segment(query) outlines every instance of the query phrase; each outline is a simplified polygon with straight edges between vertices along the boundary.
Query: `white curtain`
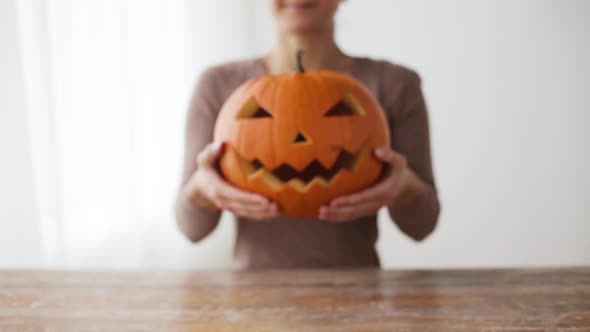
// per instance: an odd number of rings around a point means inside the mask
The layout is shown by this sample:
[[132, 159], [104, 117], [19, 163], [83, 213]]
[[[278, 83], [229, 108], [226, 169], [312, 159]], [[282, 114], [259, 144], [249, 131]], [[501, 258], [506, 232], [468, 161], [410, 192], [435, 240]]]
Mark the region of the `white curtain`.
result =
[[[254, 37], [252, 19], [262, 9], [233, 1], [149, 0], [22, 0], [18, 4], [33, 155], [37, 209], [41, 233], [44, 264], [50, 266], [92, 267], [199, 266], [225, 266], [229, 264], [230, 243], [219, 243], [208, 250], [195, 251], [180, 235], [174, 224], [173, 203], [179, 179], [183, 145], [184, 118], [190, 93], [198, 73], [207, 65], [260, 53], [261, 49]], [[231, 225], [223, 225], [221, 232], [227, 233], [232, 231]]]

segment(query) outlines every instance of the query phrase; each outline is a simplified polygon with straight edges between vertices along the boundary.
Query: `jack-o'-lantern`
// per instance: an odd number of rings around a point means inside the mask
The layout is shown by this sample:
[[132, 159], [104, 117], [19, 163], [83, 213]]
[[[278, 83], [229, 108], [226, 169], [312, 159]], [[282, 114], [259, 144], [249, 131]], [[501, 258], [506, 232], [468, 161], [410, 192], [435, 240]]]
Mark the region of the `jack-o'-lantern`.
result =
[[318, 217], [319, 207], [336, 197], [355, 192], [374, 184], [385, 166], [374, 156], [373, 149], [380, 146], [389, 146], [389, 132], [384, 113], [378, 103], [364, 85], [346, 74], [333, 71], [304, 71], [301, 64], [301, 53], [297, 52], [297, 72], [280, 75], [266, 75], [249, 80], [239, 87], [227, 100], [219, 113], [214, 132], [214, 140], [225, 142], [225, 149], [220, 159], [220, 170], [228, 182], [246, 191], [258, 193], [279, 203], [281, 216]]

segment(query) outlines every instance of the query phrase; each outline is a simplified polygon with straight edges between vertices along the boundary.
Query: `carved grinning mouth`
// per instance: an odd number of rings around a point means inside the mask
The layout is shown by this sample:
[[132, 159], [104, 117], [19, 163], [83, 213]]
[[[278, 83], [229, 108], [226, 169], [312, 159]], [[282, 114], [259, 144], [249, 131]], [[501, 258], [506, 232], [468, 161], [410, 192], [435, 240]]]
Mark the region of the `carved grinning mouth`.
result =
[[298, 170], [289, 165], [284, 163], [271, 170], [267, 169], [262, 162], [257, 159], [250, 161], [243, 157], [234, 149], [232, 149], [245, 175], [249, 178], [257, 176], [264, 180], [267, 184], [276, 189], [287, 183], [297, 190], [302, 192], [314, 182], [324, 185], [328, 185], [335, 176], [342, 170], [346, 170], [353, 173], [360, 159], [369, 149], [369, 142], [367, 141], [359, 148], [357, 152], [353, 153], [341, 148], [338, 156], [332, 166], [328, 168], [324, 167], [317, 159], [312, 160], [304, 169]]

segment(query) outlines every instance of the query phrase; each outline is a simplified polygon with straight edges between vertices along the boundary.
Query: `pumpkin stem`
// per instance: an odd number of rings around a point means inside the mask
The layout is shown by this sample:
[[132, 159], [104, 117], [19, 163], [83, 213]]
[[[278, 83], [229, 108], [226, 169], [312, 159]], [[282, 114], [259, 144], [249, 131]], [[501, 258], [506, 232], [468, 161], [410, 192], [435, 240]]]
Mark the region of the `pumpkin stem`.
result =
[[296, 53], [296, 70], [300, 72], [300, 73], [304, 73], [305, 71], [303, 67], [302, 62], [303, 50], [299, 49]]

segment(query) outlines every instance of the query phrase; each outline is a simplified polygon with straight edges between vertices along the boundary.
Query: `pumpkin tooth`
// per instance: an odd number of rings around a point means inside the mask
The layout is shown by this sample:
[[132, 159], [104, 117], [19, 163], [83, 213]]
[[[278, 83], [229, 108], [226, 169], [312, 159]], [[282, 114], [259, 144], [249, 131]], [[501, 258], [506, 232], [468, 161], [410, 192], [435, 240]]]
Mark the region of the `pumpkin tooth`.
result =
[[261, 178], [264, 182], [271, 186], [274, 190], [278, 190], [284, 183], [273, 174], [267, 170], [263, 168], [262, 168], [250, 176], [249, 175], [249, 179]]
[[301, 192], [305, 191], [306, 185], [306, 183], [300, 179], [299, 179], [296, 178], [289, 181], [288, 184], [294, 188], [298, 191]]
[[236, 158], [242, 170], [247, 177], [248, 177], [255, 173], [257, 169], [254, 164], [250, 162], [243, 157], [234, 149], [233, 151]]
[[316, 177], [307, 183], [306, 188], [311, 186], [312, 184], [316, 183], [323, 186], [328, 186], [330, 182], [333, 179], [328, 180], [324, 178], [320, 177]]
[[370, 143], [368, 139], [361, 147], [353, 157], [350, 161], [347, 168], [349, 171], [354, 172], [358, 164], [358, 163], [362, 156], [368, 152], [370, 148]]

